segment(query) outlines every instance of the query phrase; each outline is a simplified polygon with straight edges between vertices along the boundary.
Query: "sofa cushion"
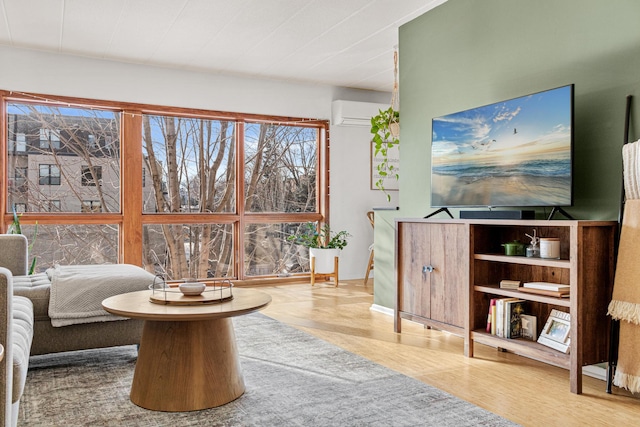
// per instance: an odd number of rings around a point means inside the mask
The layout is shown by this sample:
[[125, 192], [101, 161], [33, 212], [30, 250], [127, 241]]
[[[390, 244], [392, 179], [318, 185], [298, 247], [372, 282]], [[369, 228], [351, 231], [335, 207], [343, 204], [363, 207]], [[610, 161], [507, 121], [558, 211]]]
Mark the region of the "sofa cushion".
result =
[[31, 275], [17, 276], [13, 276], [14, 295], [27, 297], [32, 301], [33, 305], [34, 317], [36, 321], [44, 320], [49, 321], [48, 309], [50, 294], [50, 287], [51, 283], [47, 274], [44, 272]]
[[33, 327], [34, 323], [33, 310], [33, 304], [28, 298], [19, 296], [13, 296], [13, 326], [12, 330], [13, 346], [13, 381], [12, 402], [14, 403], [19, 400], [23, 392], [26, 380], [31, 346], [33, 337]]

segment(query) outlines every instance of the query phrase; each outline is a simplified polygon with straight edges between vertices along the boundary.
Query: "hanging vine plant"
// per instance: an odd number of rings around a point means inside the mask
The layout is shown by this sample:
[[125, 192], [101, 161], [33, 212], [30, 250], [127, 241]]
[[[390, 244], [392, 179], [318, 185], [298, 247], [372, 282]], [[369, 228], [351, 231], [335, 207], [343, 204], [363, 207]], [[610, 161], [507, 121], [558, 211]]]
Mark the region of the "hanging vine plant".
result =
[[389, 161], [388, 154], [389, 150], [399, 144], [399, 112], [391, 106], [386, 110], [379, 110], [379, 114], [371, 118], [371, 133], [373, 134], [374, 150], [374, 156], [380, 156], [381, 162], [377, 164], [377, 172], [380, 177], [375, 183], [375, 187], [385, 192], [388, 202], [392, 197], [385, 191], [384, 184], [384, 179], [391, 177], [399, 178], [398, 170]]
[[373, 136], [372, 140], [375, 144], [374, 149], [374, 156], [380, 156], [381, 162], [376, 165], [379, 178], [375, 183], [375, 187], [383, 191], [386, 195], [387, 201], [391, 201], [391, 195], [386, 192], [384, 186], [384, 179], [391, 178], [399, 179], [398, 169], [393, 166], [389, 161], [388, 155], [390, 149], [399, 145], [400, 127], [400, 121], [398, 93], [398, 56], [397, 51], [394, 51], [394, 84], [392, 96], [391, 105], [387, 110], [379, 110], [379, 114], [371, 118], [371, 132]]

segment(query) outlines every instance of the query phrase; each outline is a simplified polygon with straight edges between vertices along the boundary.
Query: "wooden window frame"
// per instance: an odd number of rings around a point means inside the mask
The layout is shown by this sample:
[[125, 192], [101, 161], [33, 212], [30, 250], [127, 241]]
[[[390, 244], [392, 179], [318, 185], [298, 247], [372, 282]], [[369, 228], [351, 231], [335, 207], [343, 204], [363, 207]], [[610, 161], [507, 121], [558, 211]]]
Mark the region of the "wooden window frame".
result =
[[[78, 213], [57, 213], [53, 215], [46, 212], [25, 213], [21, 217], [21, 223], [61, 225], [72, 224], [112, 224], [120, 226], [118, 262], [142, 265], [142, 225], [171, 223], [190, 224], [212, 223], [223, 224], [234, 224], [234, 262], [237, 282], [266, 280], [270, 277], [244, 277], [244, 256], [242, 234], [246, 224], [256, 223], [311, 222], [326, 223], [329, 216], [329, 150], [330, 144], [328, 120], [253, 114], [249, 114], [112, 101], [0, 90], [0, 195], [0, 226], [5, 233], [12, 219], [7, 204], [8, 185], [7, 172], [8, 137], [6, 124], [7, 104], [13, 102], [21, 103], [44, 104], [111, 110], [121, 114], [120, 142], [121, 156], [121, 211], [86, 214]], [[317, 211], [308, 213], [244, 213], [243, 173], [236, 173], [236, 213], [218, 213], [214, 214], [192, 213], [167, 214], [143, 213], [142, 204], [143, 169], [142, 152], [142, 114], [154, 114], [236, 121], [236, 141], [244, 141], [244, 124], [248, 122], [278, 123], [282, 124], [318, 128], [317, 172], [316, 183]], [[243, 144], [238, 144], [236, 154], [237, 162], [244, 163]], [[239, 171], [243, 171], [244, 165], [237, 165]]]

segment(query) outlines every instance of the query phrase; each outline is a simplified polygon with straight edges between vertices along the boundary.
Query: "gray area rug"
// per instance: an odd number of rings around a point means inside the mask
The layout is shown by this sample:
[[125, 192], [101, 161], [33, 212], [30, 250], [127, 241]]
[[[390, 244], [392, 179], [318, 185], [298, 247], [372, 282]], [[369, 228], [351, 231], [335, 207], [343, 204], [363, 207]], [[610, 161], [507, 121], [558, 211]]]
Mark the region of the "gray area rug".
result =
[[31, 357], [26, 387], [20, 406], [19, 425], [24, 426], [512, 426], [516, 424], [419, 381], [393, 371], [261, 314], [255, 313], [234, 319], [246, 390], [240, 398], [222, 407], [199, 411], [176, 413], [155, 412], [140, 408], [129, 401], [129, 394], [136, 358], [135, 346]]

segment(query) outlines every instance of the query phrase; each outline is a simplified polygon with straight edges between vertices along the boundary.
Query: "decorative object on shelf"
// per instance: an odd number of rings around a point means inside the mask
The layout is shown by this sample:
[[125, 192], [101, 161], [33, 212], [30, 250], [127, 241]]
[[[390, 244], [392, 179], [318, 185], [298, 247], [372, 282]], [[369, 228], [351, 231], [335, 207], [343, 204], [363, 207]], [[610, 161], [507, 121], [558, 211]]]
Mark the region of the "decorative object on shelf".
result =
[[203, 283], [195, 281], [195, 279], [187, 279], [181, 282], [166, 282], [162, 276], [156, 275], [154, 282], [148, 287], [151, 291], [149, 299], [153, 304], [169, 305], [197, 305], [221, 303], [233, 299], [233, 285], [230, 280], [226, 279], [220, 280], [214, 280], [210, 283]]
[[398, 74], [398, 52], [394, 49], [394, 83], [390, 108], [386, 110], [379, 110], [379, 114], [371, 118], [371, 126], [372, 140], [374, 144], [374, 151], [372, 157], [372, 165], [374, 157], [381, 159], [376, 165], [378, 179], [375, 182], [375, 188], [384, 191], [388, 201], [391, 201], [391, 195], [385, 192], [390, 188], [385, 187], [385, 183], [392, 178], [399, 179], [398, 168], [394, 165], [396, 157], [394, 155], [397, 151], [399, 147], [400, 124], [399, 103]]
[[525, 234], [525, 236], [529, 237], [531, 240], [530, 245], [526, 247], [526, 256], [529, 257], [540, 257], [539, 239], [536, 235], [537, 233], [537, 229], [533, 229], [533, 235]]
[[560, 259], [560, 242], [559, 238], [540, 238], [540, 258], [555, 259]]
[[521, 338], [533, 341], [537, 341], [537, 320], [536, 316], [532, 315], [524, 314], [520, 314], [521, 328]]
[[525, 254], [525, 245], [516, 240], [512, 241], [514, 242], [505, 243], [500, 246], [504, 246], [505, 255], [510, 256], [524, 256]]
[[571, 314], [554, 309], [553, 308], [537, 342], [565, 353], [569, 353], [570, 343], [570, 315]]

